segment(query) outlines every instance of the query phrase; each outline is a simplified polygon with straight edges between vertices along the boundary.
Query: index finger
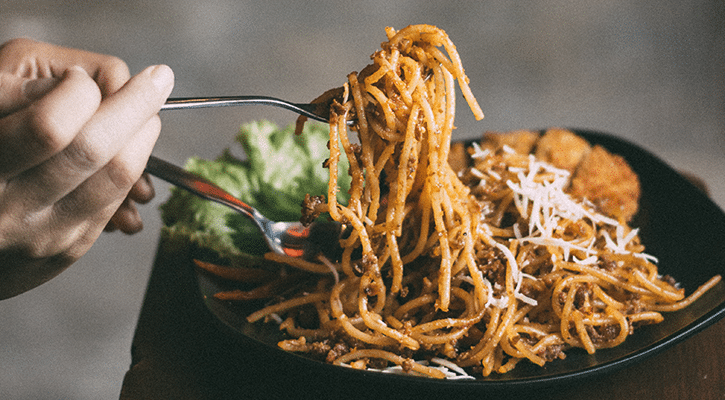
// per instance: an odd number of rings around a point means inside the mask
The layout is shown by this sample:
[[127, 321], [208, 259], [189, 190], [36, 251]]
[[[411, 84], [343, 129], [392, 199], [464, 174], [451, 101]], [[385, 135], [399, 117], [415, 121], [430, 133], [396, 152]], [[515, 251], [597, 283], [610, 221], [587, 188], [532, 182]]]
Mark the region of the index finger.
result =
[[103, 102], [69, 145], [46, 161], [30, 170], [23, 172], [13, 183], [18, 193], [35, 193], [34, 198], [25, 198], [26, 202], [38, 204], [51, 204], [63, 197], [109, 162], [140, 129], [156, 114], [173, 87], [173, 72], [169, 67], [162, 65], [147, 68], [132, 79], [119, 91]]

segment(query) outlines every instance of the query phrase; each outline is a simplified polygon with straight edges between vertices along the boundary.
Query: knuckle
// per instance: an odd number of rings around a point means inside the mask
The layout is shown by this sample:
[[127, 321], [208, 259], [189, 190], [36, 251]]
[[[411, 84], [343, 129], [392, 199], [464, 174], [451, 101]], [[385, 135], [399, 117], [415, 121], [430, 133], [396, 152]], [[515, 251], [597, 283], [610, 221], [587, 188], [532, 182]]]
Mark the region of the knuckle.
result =
[[72, 164], [74, 169], [90, 171], [96, 170], [104, 164], [106, 160], [105, 154], [87, 142], [81, 139], [77, 139], [69, 146], [64, 150], [65, 154]]
[[37, 259], [47, 259], [56, 262], [62, 260], [59, 265], [68, 265], [79, 258], [85, 252], [83, 242], [84, 227], [78, 227], [64, 231], [62, 235], [50, 235], [39, 238], [31, 245], [27, 246], [25, 251], [30, 258]]
[[[24, 138], [24, 146], [34, 154], [40, 154], [53, 155], [65, 149], [77, 137], [82, 122], [86, 121], [98, 107], [101, 101], [101, 95], [99, 89], [93, 80], [80, 74], [73, 78], [73, 88], [72, 100], [76, 114], [69, 116], [69, 110], [64, 106], [70, 102], [64, 100], [62, 109], [56, 102], [41, 101], [31, 106], [25, 114], [25, 124], [28, 134]], [[95, 163], [96, 157], [80, 148], [80, 160], [88, 159]]]
[[104, 95], [109, 95], [114, 93], [120, 89], [130, 78], [130, 72], [126, 63], [120, 58], [113, 56], [107, 56], [99, 63], [98, 83]]
[[76, 101], [78, 105], [86, 105], [91, 107], [94, 109], [98, 107], [102, 99], [102, 95], [101, 90], [96, 82], [90, 77], [84, 74], [75, 74], [72, 78], [72, 84], [74, 88], [73, 92], [76, 97]]
[[61, 123], [52, 114], [45, 112], [29, 113], [26, 123], [31, 134], [25, 138], [26, 144], [30, 150], [40, 154], [54, 154], [62, 150], [71, 140], [68, 136], [68, 133]]
[[137, 182], [143, 171], [138, 169], [130, 163], [118, 158], [114, 158], [105, 166], [109, 178], [112, 184], [119, 190], [127, 193], [133, 185]]
[[129, 69], [126, 63], [121, 58], [114, 56], [107, 56], [102, 63], [101, 68], [102, 69], [112, 74], [117, 75], [129, 75]]
[[85, 77], [82, 81], [83, 87], [79, 89], [83, 100], [87, 101], [88, 103], [92, 105], [96, 108], [100, 105], [102, 99], [102, 95], [101, 90], [97, 83], [89, 77]]

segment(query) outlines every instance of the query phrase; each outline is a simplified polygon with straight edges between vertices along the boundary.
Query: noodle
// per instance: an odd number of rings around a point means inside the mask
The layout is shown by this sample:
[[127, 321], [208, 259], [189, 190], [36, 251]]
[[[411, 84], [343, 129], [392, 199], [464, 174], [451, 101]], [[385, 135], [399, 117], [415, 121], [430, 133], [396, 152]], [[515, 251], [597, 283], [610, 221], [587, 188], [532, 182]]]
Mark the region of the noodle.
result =
[[[622, 217], [600, 213], [590, 204], [579, 202], [565, 192], [572, 174], [507, 145], [483, 147], [475, 145], [470, 153], [471, 166], [457, 174], [448, 163], [454, 120], [456, 81], [476, 119], [484, 116], [472, 94], [456, 48], [442, 29], [427, 25], [412, 25], [398, 31], [387, 28], [388, 41], [372, 57], [372, 65], [350, 75], [330, 108], [329, 181], [326, 206], [331, 219], [352, 226], [352, 234], [341, 242], [342, 258], [319, 264], [274, 258], [319, 273], [333, 270], [340, 277], [318, 285], [312, 293], [301, 292], [248, 316], [250, 323], [275, 313], [286, 315], [282, 328], [296, 338], [280, 342], [281, 347], [295, 351], [309, 351], [309, 342], [319, 341], [320, 347], [344, 344], [348, 351], [330, 351], [325, 358], [332, 363], [363, 367], [388, 362], [427, 376], [442, 378], [442, 372], [412, 360], [437, 358], [458, 368], [469, 368], [484, 376], [509, 371], [524, 359], [540, 366], [563, 356], [566, 349], [579, 346], [589, 353], [621, 344], [633, 330], [633, 324], [661, 322], [660, 312], [677, 310], [688, 305], [719, 281], [718, 276], [689, 297], [659, 275], [653, 257], [643, 253], [637, 234]], [[349, 162], [352, 181], [347, 206], [338, 201], [337, 166], [345, 156]], [[302, 326], [293, 310], [313, 306], [319, 321], [316, 327]], [[352, 121], [359, 143], [349, 140], [348, 121]]]

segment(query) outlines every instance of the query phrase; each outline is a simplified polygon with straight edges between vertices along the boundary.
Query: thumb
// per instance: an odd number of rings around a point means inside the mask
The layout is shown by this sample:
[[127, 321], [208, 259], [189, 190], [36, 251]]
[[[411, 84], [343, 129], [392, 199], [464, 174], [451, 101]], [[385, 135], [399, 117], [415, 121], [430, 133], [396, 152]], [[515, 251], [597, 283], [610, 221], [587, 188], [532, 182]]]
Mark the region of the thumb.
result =
[[5, 116], [25, 107], [34, 100], [41, 97], [56, 87], [60, 80], [55, 78], [40, 78], [32, 79], [20, 77], [13, 74], [4, 73], [0, 73], [0, 116]]

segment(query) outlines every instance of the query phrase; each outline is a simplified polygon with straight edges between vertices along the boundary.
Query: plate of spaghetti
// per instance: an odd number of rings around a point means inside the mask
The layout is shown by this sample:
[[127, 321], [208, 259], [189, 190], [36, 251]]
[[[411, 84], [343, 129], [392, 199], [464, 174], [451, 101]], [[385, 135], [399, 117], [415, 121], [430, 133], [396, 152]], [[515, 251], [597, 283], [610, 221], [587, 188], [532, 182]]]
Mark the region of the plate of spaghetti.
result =
[[[720, 281], [725, 259], [725, 215], [703, 192], [649, 152], [614, 136], [592, 131], [556, 128], [486, 133], [479, 140], [453, 141], [456, 85], [476, 119], [483, 118], [453, 43], [441, 29], [428, 25], [412, 25], [400, 30], [386, 29], [387, 39], [372, 56], [372, 64], [349, 75], [343, 86], [324, 93], [315, 101], [330, 108], [329, 155], [323, 165], [329, 172], [326, 193], [307, 195], [301, 207], [302, 220], [331, 219], [351, 227], [350, 235], [329, 246], [341, 246], [340, 257], [303, 260], [267, 253], [262, 257], [199, 257], [196, 261], [200, 292], [207, 309], [225, 329], [265, 346], [280, 357], [303, 357], [314, 368], [332, 368], [340, 374], [364, 374], [366, 379], [438, 382], [453, 385], [505, 385], [563, 380], [621, 367], [662, 350], [720, 319], [725, 312], [725, 287]], [[350, 185], [341, 189], [337, 176], [344, 160]], [[296, 130], [302, 131], [305, 120], [299, 119]]]

